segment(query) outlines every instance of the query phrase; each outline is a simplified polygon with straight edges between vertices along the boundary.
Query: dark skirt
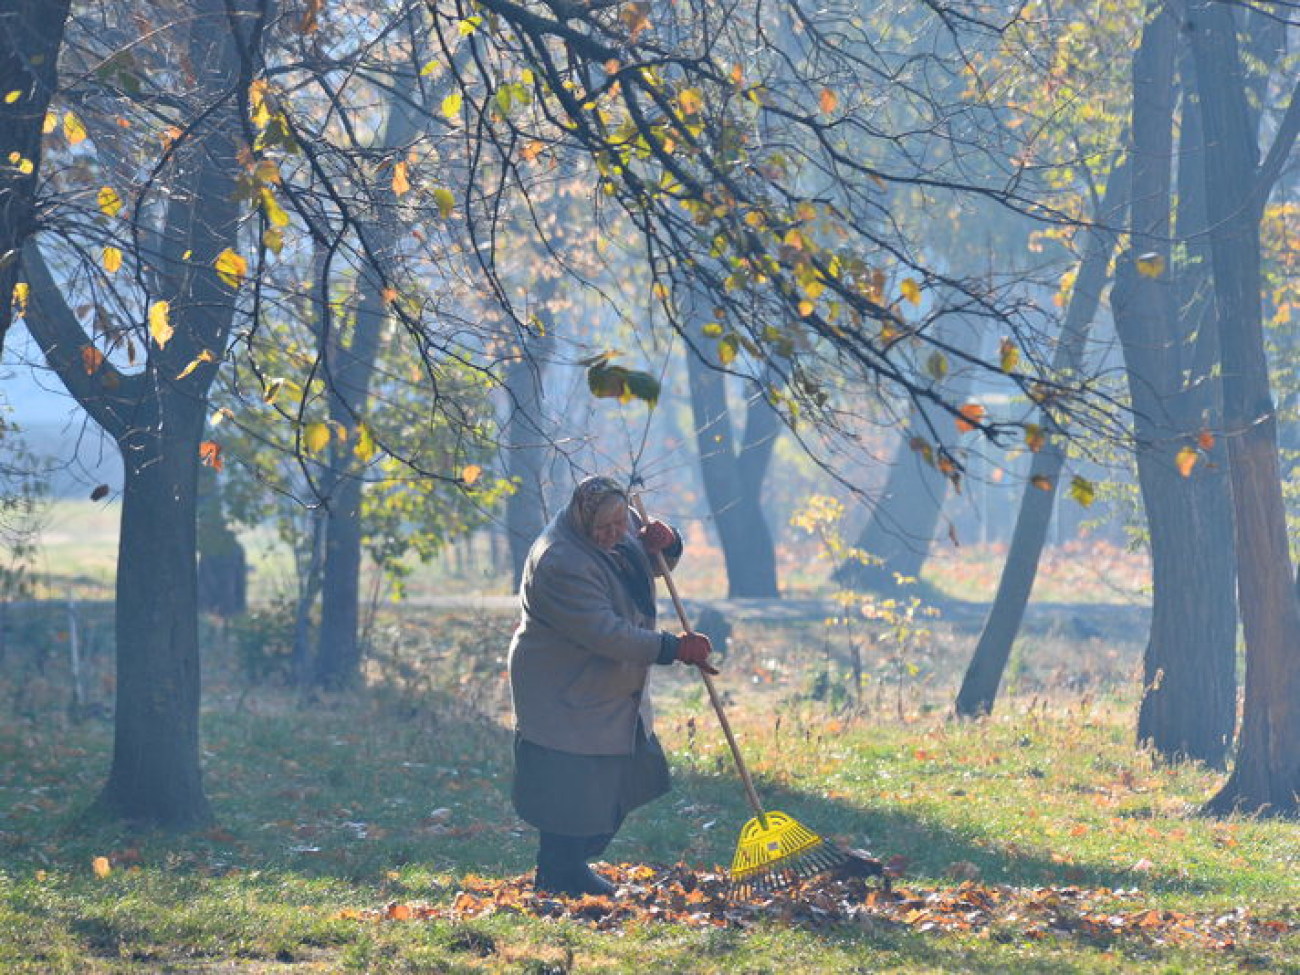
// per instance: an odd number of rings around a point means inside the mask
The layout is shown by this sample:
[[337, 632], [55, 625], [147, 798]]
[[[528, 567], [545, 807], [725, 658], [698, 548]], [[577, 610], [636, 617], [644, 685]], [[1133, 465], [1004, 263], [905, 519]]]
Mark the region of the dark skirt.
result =
[[670, 791], [670, 775], [665, 755], [656, 737], [638, 733], [636, 750], [630, 755], [582, 755], [543, 747], [516, 735], [514, 745], [515, 772], [511, 797], [518, 816], [543, 832], [574, 836], [587, 836], [616, 833], [627, 813]]

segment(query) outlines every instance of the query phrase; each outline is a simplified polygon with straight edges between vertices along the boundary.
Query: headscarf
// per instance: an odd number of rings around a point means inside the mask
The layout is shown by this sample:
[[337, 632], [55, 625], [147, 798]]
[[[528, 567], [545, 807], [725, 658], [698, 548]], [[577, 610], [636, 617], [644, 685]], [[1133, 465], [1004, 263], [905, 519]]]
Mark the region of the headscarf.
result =
[[[585, 478], [576, 486], [569, 504], [569, 517], [574, 528], [590, 541], [597, 512], [612, 498], [618, 498], [625, 506], [628, 502], [627, 492], [614, 479], [601, 475], [593, 475]], [[656, 614], [653, 584], [648, 565], [643, 565], [644, 557], [638, 560], [626, 547], [626, 542], [620, 541], [612, 551], [600, 553], [603, 557], [611, 560], [628, 591], [642, 612], [653, 624]]]
[[601, 475], [591, 475], [580, 481], [574, 490], [570, 503], [570, 512], [576, 527], [583, 533], [584, 537], [590, 538], [597, 511], [612, 497], [617, 497], [627, 504], [627, 493], [614, 479]]

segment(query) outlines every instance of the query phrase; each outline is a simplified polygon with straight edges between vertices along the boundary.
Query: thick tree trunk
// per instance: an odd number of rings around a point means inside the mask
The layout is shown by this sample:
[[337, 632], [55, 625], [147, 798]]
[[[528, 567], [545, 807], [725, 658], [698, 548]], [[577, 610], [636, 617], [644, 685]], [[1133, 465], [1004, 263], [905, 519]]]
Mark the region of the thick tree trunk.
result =
[[[759, 395], [748, 401], [744, 437], [738, 445], [727, 397], [724, 373], [687, 351], [688, 376], [698, 450], [705, 493], [723, 551], [730, 597], [779, 597], [773, 539], [761, 506], [761, 489], [776, 434], [776, 417], [769, 403]], [[700, 349], [710, 340], [699, 337]]]
[[[1041, 412], [1038, 424], [1052, 433], [1047, 443], [1034, 455], [995, 597], [954, 705], [958, 717], [975, 717], [991, 713], [1036, 577], [1041, 552], [1046, 540], [1066, 454], [1061, 439], [1067, 432], [1054, 430], [1050, 415]], [[1089, 231], [1053, 364], [1056, 373], [1080, 373], [1084, 365], [1084, 350], [1107, 278], [1107, 268], [1116, 244], [1115, 226], [1127, 207], [1127, 169], [1120, 165], [1110, 175], [1106, 197], [1100, 206], [1096, 224]]]
[[113, 761], [98, 802], [112, 815], [126, 820], [177, 829], [200, 827], [212, 819], [203, 788], [199, 755], [200, 674], [197, 617], [196, 521], [195, 516], [202, 412], [170, 395], [164, 410], [169, 422], [161, 437], [157, 418], [121, 439], [124, 477], [116, 594], [117, 677]]
[[[1143, 467], [1143, 490], [1152, 542], [1154, 594], [1151, 630], [1143, 661], [1143, 692], [1137, 724], [1137, 740], [1169, 760], [1197, 759], [1215, 767], [1223, 767], [1235, 733], [1237, 619], [1231, 498], [1225, 445], [1198, 445], [1204, 456], [1189, 478], [1176, 473], [1167, 456]], [[1189, 260], [1178, 265], [1175, 285], [1185, 347], [1191, 350], [1176, 371], [1188, 376], [1170, 403], [1176, 441], [1185, 446], [1197, 439], [1198, 429], [1218, 428], [1223, 414], [1216, 370], [1219, 354], [1208, 246], [1204, 170], [1205, 147], [1199, 108], [1192, 96], [1195, 72], [1189, 53], [1180, 55], [1183, 107], [1178, 156], [1177, 239], [1184, 241]], [[1121, 276], [1134, 274], [1131, 262], [1121, 267]], [[1130, 320], [1125, 327], [1134, 332], [1141, 326]]]
[[1212, 814], [1242, 812], [1290, 815], [1300, 812], [1300, 603], [1293, 580], [1276, 438], [1276, 412], [1272, 401], [1262, 323], [1259, 225], [1268, 188], [1261, 182], [1256, 139], [1251, 127], [1246, 89], [1231, 7], [1216, 3], [1194, 2], [1187, 4], [1185, 25], [1195, 60], [1207, 149], [1207, 194], [1223, 374], [1225, 438], [1228, 442], [1235, 515], [1239, 597], [1246, 648], [1246, 672], [1243, 722], [1235, 766], [1223, 788], [1205, 807]]
[[41, 158], [43, 125], [48, 105], [57, 86], [57, 63], [71, 0], [10, 0], [0, 12], [0, 179], [0, 351], [12, 321], [13, 305], [11, 297], [19, 277], [21, 250], [35, 228], [34, 213]]
[[[1232, 739], [1235, 722], [1235, 613], [1232, 558], [1225, 555], [1232, 520], [1221, 466], [1213, 463], [1215, 448], [1203, 451], [1213, 456], [1184, 477], [1175, 460], [1181, 449], [1197, 448], [1201, 429], [1219, 415], [1210, 368], [1213, 344], [1181, 305], [1172, 241], [1175, 78], [1178, 20], [1173, 10], [1163, 5], [1147, 24], [1133, 67], [1131, 228], [1132, 248], [1118, 259], [1112, 302], [1116, 330], [1123, 348], [1133, 410], [1139, 482], [1149, 529], [1153, 574], [1152, 622], [1144, 655], [1144, 694], [1137, 735], [1168, 759], [1194, 758], [1221, 765]], [[1136, 268], [1139, 256], [1159, 271], [1143, 273]]]

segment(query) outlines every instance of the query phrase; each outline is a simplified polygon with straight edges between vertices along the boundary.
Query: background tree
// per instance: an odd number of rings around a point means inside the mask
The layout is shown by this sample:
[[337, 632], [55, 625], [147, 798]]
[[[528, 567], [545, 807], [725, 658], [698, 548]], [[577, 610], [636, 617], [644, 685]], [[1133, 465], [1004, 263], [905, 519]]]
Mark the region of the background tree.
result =
[[[998, 192], [964, 172], [949, 172], [907, 151], [912, 135], [888, 129], [897, 112], [869, 118], [868, 106], [881, 104], [868, 30], [836, 8], [833, 29], [810, 22], [798, 5], [779, 4], [755, 20], [715, 18], [701, 8], [664, 8], [652, 22], [639, 8], [569, 10], [560, 18], [503, 0], [487, 0], [493, 29], [481, 30], [476, 11], [452, 3], [430, 4], [437, 33], [449, 53], [465, 43], [476, 55], [458, 75], [459, 109], [493, 131], [493, 146], [537, 146], [529, 158], [543, 159], [553, 145], [575, 146], [595, 161], [602, 191], [621, 205], [636, 228], [668, 322], [684, 336], [694, 327], [685, 300], [694, 290], [707, 296], [716, 344], [743, 346], [771, 377], [757, 376], [788, 421], [834, 425], [848, 413], [824, 377], [854, 376], [845, 388], [878, 383], [958, 416], [942, 384], [916, 383], [913, 363], [931, 354], [965, 358], [936, 335], [934, 327], [959, 302], [970, 317], [1029, 341], [1027, 307], [1016, 308], [986, 281], [947, 275], [923, 261], [889, 213], [883, 186], [904, 185], [948, 201], [967, 191], [1015, 207], [1030, 204], [1007, 186], [1006, 156], [966, 139], [983, 108], [927, 102], [926, 70], [943, 70], [921, 55], [893, 67], [886, 104], [905, 98], [914, 104], [906, 120], [958, 111], [971, 128], [942, 127], [973, 154], [996, 158]], [[1058, 382], [973, 357], [969, 362], [1040, 398], [1049, 384], [1064, 407], [1071, 395]], [[510, 180], [528, 181], [524, 164], [501, 152], [491, 162]], [[811, 176], [837, 181], [834, 200], [800, 190], [819, 182]], [[960, 473], [954, 453], [933, 449], [929, 455], [952, 476]], [[884, 163], [871, 150], [886, 145], [899, 147]], [[999, 435], [998, 423], [977, 423], [986, 434]], [[936, 294], [932, 306], [914, 299]]]
[[779, 597], [774, 542], [762, 504], [764, 483], [781, 423], [762, 386], [749, 386], [740, 423], [734, 421], [727, 388], [727, 368], [737, 355], [733, 345], [712, 343], [707, 319], [697, 307], [695, 316], [705, 319], [693, 334], [693, 351], [687, 353], [686, 362], [695, 437], [705, 495], [723, 552], [729, 597]]
[[[1068, 433], [1056, 427], [1050, 410], [1044, 409], [1029, 436], [1032, 460], [995, 596], [958, 692], [954, 709], [960, 717], [977, 717], [991, 712], [1033, 587], [1066, 460]], [[1115, 230], [1126, 208], [1128, 187], [1123, 166], [1111, 173], [1104, 200], [1098, 205], [1096, 224], [1086, 231], [1084, 248], [1071, 293], [1053, 368], [1062, 372], [1083, 372], [1087, 339], [1108, 278], [1108, 269], [1117, 243]]]

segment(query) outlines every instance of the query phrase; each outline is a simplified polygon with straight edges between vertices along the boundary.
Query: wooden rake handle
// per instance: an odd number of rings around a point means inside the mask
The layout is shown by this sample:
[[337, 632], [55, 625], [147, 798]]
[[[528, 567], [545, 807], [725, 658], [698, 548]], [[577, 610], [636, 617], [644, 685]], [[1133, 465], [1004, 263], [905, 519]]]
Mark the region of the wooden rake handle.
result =
[[[723, 731], [752, 809], [762, 821], [766, 822], [766, 813], [756, 791], [712, 677], [705, 668], [696, 667], [706, 687], [711, 704]], [[690, 635], [696, 632], [689, 621], [685, 608], [674, 581], [666, 559], [660, 551], [653, 555], [660, 573], [665, 582], [683, 629]], [[648, 524], [650, 519], [638, 493], [632, 493], [629, 499], [644, 524]]]

